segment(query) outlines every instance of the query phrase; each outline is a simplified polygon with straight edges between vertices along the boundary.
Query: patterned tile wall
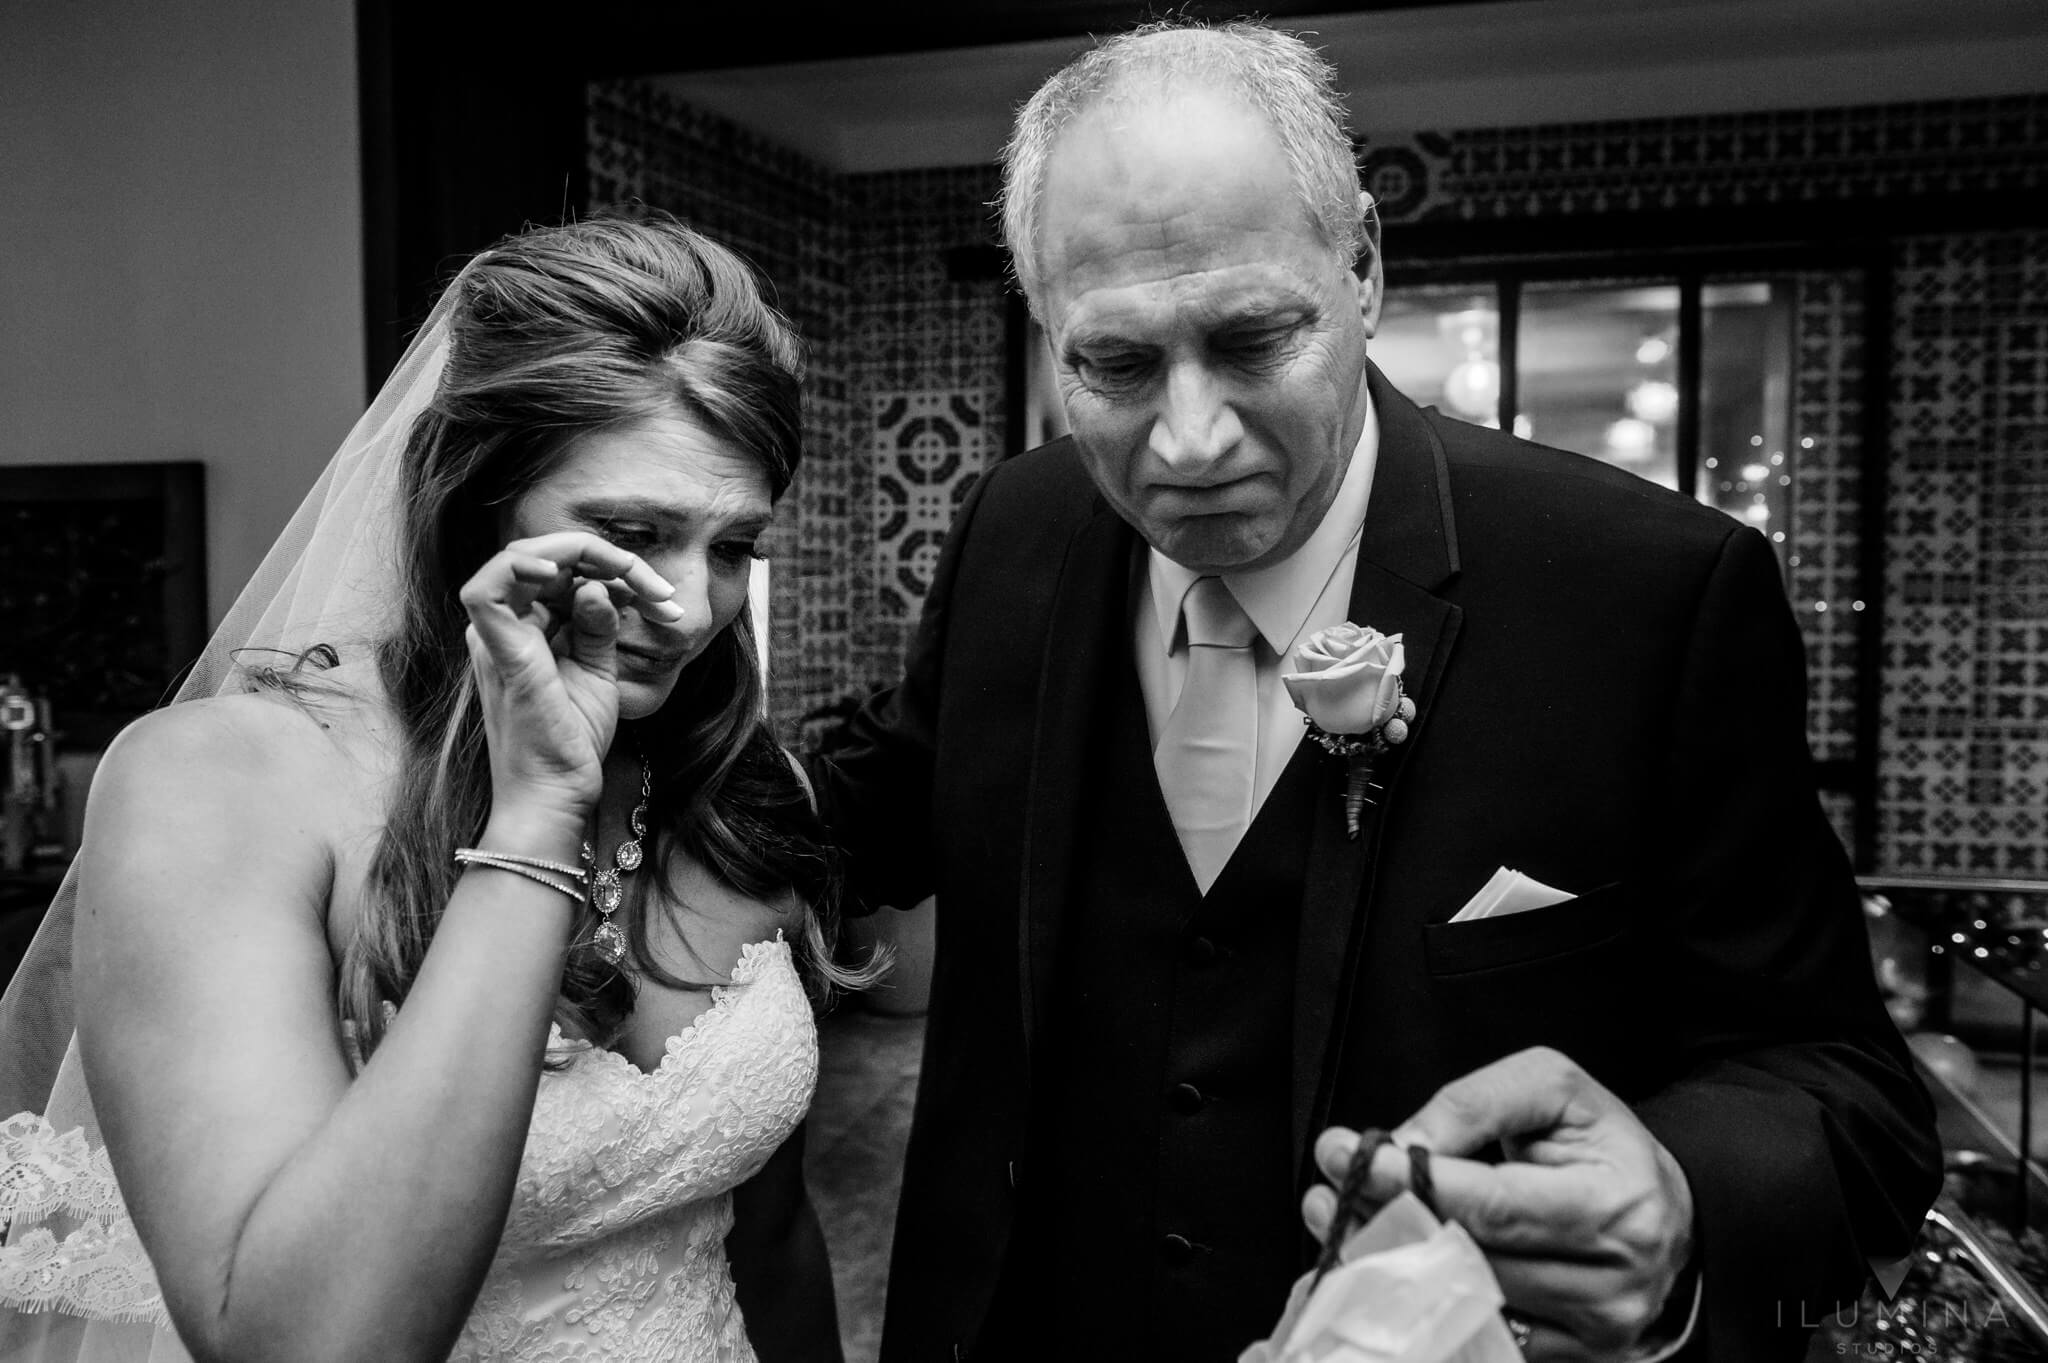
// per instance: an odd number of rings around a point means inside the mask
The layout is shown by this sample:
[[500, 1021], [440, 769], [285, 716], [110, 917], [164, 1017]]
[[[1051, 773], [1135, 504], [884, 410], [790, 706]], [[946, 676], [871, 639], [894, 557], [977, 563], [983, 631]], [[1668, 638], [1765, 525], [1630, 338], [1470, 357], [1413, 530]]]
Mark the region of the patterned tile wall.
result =
[[[1794, 485], [1787, 590], [1803, 629], [1807, 652], [1809, 741], [1817, 761], [1853, 760], [1857, 753], [1857, 694], [1864, 590], [1861, 583], [1863, 286], [1860, 275], [1810, 271], [1793, 278], [1793, 330], [1791, 390]], [[1854, 846], [1853, 801], [1844, 796], [1828, 803], [1846, 845]]]
[[873, 639], [864, 659], [877, 682], [897, 676], [952, 517], [981, 470], [1005, 453], [1007, 288], [982, 265], [997, 238], [988, 206], [998, 185], [990, 166], [855, 176], [848, 183], [855, 221], [851, 332], [855, 338], [853, 380], [872, 479]]
[[1888, 528], [1880, 819], [1887, 870], [2035, 877], [2048, 867], [2048, 567], [2048, 232], [1918, 237], [1897, 243], [1895, 265], [1893, 425]]
[[1359, 165], [1386, 219], [1514, 219], [1542, 215], [1644, 213], [1834, 202], [1989, 191], [2033, 194], [2048, 186], [2048, 95], [2030, 94], [2003, 98], [1439, 132], [1375, 133], [1360, 140]]

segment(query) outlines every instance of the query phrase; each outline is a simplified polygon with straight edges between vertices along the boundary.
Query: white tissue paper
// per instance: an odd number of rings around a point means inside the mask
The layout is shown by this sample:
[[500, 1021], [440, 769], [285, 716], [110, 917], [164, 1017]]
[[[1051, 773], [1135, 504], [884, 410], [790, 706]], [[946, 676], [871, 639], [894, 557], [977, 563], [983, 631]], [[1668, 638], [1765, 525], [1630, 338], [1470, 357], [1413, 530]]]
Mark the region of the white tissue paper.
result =
[[1298, 1279], [1271, 1338], [1248, 1347], [1238, 1363], [1521, 1363], [1522, 1357], [1499, 1312], [1505, 1300], [1483, 1254], [1459, 1225], [1440, 1222], [1412, 1193], [1403, 1193], [1345, 1241], [1338, 1266], [1311, 1290], [1313, 1272]]

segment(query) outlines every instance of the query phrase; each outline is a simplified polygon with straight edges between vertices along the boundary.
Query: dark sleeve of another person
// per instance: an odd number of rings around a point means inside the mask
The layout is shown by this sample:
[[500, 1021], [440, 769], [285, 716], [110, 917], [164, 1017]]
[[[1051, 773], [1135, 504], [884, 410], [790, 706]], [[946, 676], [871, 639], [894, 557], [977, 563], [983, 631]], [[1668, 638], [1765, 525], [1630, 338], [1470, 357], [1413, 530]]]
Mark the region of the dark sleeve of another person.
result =
[[762, 1169], [733, 1192], [734, 1224], [725, 1241], [730, 1267], [748, 1338], [761, 1363], [839, 1363], [843, 1356], [836, 1312], [836, 1296], [824, 1237], [803, 1176], [805, 1128], [800, 1124]]
[[1696, 1262], [1703, 1270], [1704, 1298], [1696, 1335], [1682, 1357], [1746, 1362], [1803, 1356], [1804, 1325], [1859, 1297], [1870, 1263], [1906, 1255], [1940, 1183], [1941, 1161], [1929, 1100], [1875, 988], [1860, 900], [1846, 858], [1817, 800], [1805, 736], [1804, 653], [1769, 545], [1746, 528], [1729, 536], [1699, 600], [1673, 719], [1667, 786], [1675, 813], [1670, 860], [1672, 935], [1655, 989], [1669, 1004], [1685, 1071], [1636, 1107], [1640, 1117], [1684, 1167], [1695, 1202]]
[[824, 821], [845, 858], [850, 910], [857, 913], [883, 907], [912, 908], [935, 889], [936, 869], [932, 843], [932, 792], [948, 609], [964, 546], [991, 475], [984, 475], [968, 496], [948, 532], [900, 684], [874, 697], [851, 718], [847, 740], [834, 757], [809, 761]]

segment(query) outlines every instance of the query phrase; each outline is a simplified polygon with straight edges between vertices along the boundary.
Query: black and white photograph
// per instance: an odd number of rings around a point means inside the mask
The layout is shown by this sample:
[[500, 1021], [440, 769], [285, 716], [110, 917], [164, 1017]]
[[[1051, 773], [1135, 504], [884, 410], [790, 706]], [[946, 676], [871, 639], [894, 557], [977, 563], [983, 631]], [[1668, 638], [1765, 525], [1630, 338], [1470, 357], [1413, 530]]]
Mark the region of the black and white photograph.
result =
[[488, 7], [396, 0], [20, 0], [0, 11], [0, 1363], [2040, 1363], [2048, 1353], [2048, 12], [2040, 0], [1002, 0]]

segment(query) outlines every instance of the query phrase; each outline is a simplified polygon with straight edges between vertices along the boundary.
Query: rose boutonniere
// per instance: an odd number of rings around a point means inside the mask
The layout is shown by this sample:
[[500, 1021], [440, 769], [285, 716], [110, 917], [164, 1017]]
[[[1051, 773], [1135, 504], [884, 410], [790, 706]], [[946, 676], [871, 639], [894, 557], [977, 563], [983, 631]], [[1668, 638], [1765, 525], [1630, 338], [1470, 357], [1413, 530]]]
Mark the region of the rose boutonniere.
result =
[[1344, 758], [1349, 766], [1344, 808], [1348, 835], [1355, 840], [1360, 832], [1360, 815], [1368, 803], [1373, 762], [1391, 748], [1405, 741], [1416, 716], [1416, 705], [1404, 694], [1401, 677], [1406, 663], [1401, 634], [1385, 635], [1374, 629], [1347, 622], [1319, 630], [1293, 651], [1293, 670], [1281, 676], [1295, 705], [1302, 710], [1310, 738], [1331, 754]]

